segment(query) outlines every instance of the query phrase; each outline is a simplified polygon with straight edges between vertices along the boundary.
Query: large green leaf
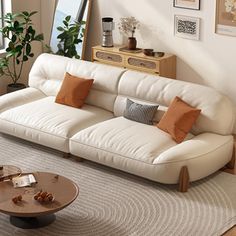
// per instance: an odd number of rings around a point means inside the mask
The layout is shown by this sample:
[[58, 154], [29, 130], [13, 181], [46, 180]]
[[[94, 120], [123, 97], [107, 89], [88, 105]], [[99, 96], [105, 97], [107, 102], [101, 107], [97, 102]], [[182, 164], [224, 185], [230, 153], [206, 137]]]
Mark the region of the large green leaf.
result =
[[34, 39], [36, 41], [40, 41], [44, 40], [44, 35], [43, 34], [39, 34], [35, 36]]
[[26, 33], [25, 37], [25, 41], [29, 41], [31, 38], [30, 34]]
[[64, 32], [60, 34], [57, 36], [57, 39], [61, 39], [61, 40], [66, 38], [67, 34], [68, 33]]
[[16, 35], [12, 35], [11, 41], [14, 43], [16, 42], [17, 38], [17, 36]]
[[18, 29], [17, 27], [16, 34], [18, 34], [19, 36], [19, 34], [23, 33], [24, 30], [23, 27], [19, 27]]
[[37, 13], [37, 11], [34, 11], [30, 13], [29, 16], [30, 17]]
[[12, 18], [14, 19], [22, 15], [21, 13], [14, 13], [16, 14], [12, 14]]
[[30, 15], [27, 11], [23, 11], [22, 13], [23, 15], [28, 17]]
[[57, 27], [57, 30], [60, 31], [64, 31], [64, 28], [62, 27]]
[[82, 39], [75, 39], [74, 42], [76, 44], [78, 44], [82, 42]]
[[19, 52], [18, 53], [22, 51], [23, 48], [22, 45], [17, 45], [15, 49], [15, 51]]
[[67, 21], [64, 20], [63, 23], [67, 28], [68, 26], [69, 25]]
[[19, 51], [16, 57], [18, 58], [22, 55], [22, 51]]
[[29, 55], [31, 52], [31, 46], [28, 42], [28, 44], [26, 44], [26, 55]]
[[11, 50], [14, 49], [14, 43], [10, 41], [8, 45]]
[[19, 26], [20, 24], [18, 21], [14, 21], [14, 25], [13, 26], [16, 31]]
[[28, 61], [28, 58], [25, 54], [23, 57], [23, 61]]
[[65, 17], [65, 21], [69, 22], [71, 20], [71, 16], [69, 15]]
[[29, 26], [27, 30], [28, 33], [32, 33], [34, 31], [32, 26]]
[[10, 52], [12, 49], [9, 47], [7, 47], [6, 50], [6, 52]]

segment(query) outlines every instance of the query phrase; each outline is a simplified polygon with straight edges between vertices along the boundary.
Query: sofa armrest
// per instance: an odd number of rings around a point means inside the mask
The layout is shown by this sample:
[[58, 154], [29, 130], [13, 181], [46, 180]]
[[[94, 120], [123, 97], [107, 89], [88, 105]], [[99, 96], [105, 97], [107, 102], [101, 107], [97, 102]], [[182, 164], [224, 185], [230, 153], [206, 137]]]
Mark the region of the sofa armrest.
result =
[[28, 103], [45, 97], [45, 94], [44, 94], [40, 91], [38, 89], [32, 88], [28, 87], [30, 88], [23, 89], [15, 92], [10, 93], [0, 96], [0, 113], [1, 113], [12, 108]]
[[191, 181], [201, 178], [215, 172], [226, 165], [230, 161], [232, 157], [233, 149], [233, 135], [224, 136], [211, 133], [204, 133], [194, 137], [190, 140], [185, 141], [169, 149], [162, 153], [155, 159], [153, 163], [158, 165], [171, 167], [170, 171], [171, 170], [179, 171], [183, 166], [187, 166], [189, 171]]

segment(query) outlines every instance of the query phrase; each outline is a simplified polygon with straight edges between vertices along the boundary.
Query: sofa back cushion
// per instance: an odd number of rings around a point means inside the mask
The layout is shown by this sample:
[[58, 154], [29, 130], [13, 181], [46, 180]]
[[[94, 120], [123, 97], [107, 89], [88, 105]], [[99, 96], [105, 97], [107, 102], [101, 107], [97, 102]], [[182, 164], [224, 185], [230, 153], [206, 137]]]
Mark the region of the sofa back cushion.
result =
[[99, 107], [100, 107], [109, 111], [113, 111], [114, 103], [117, 95], [118, 89], [118, 83], [121, 76], [124, 73], [125, 69], [90, 62], [76, 59], [72, 59], [60, 56], [48, 54], [41, 54], [37, 59], [34, 64], [29, 75], [29, 86], [36, 88], [40, 90], [48, 96], [56, 96], [59, 91], [66, 72], [77, 77], [85, 78], [90, 79], [94, 79], [94, 83], [86, 100], [85, 103]]
[[229, 99], [213, 89], [208, 87], [187, 82], [169, 79], [149, 74], [132, 71], [127, 71], [122, 76], [119, 83], [118, 91], [118, 95], [115, 102], [114, 109], [115, 116], [122, 116], [126, 106], [126, 99], [129, 98], [136, 101], [152, 104], [158, 104], [160, 106], [155, 117], [156, 121], [158, 122], [166, 109], [170, 104], [173, 99], [177, 96], [192, 106], [198, 109], [201, 109], [201, 113], [191, 131], [194, 134], [199, 134], [205, 132], [211, 132], [225, 135], [232, 134], [234, 123], [234, 111], [233, 106]]

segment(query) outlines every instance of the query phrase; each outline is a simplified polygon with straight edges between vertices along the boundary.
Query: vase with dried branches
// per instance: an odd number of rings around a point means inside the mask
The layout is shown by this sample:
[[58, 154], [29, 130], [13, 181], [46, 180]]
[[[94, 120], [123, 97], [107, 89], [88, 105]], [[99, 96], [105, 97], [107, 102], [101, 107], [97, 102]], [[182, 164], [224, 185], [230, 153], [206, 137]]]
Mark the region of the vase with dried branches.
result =
[[138, 20], [137, 21], [135, 17], [125, 17], [120, 19], [119, 28], [120, 32], [128, 36], [128, 49], [133, 50], [135, 50], [137, 45], [137, 41], [134, 35], [136, 31], [140, 26], [140, 24]]

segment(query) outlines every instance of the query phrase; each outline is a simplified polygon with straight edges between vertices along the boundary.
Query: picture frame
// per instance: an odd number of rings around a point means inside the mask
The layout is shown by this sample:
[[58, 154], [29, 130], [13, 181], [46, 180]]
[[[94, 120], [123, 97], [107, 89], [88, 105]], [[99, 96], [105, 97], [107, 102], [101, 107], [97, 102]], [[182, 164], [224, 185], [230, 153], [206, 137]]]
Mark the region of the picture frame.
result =
[[181, 8], [193, 10], [200, 10], [201, 0], [173, 0], [173, 6], [177, 8]]
[[215, 33], [223, 35], [231, 36], [236, 37], [236, 6], [234, 5], [236, 2], [235, 0], [234, 4], [232, 1], [226, 0], [216, 0], [216, 7], [215, 26]]
[[175, 15], [174, 20], [175, 24], [174, 31], [175, 36], [187, 39], [196, 40], [200, 40], [200, 21], [201, 19], [197, 17], [193, 17], [180, 15]]

